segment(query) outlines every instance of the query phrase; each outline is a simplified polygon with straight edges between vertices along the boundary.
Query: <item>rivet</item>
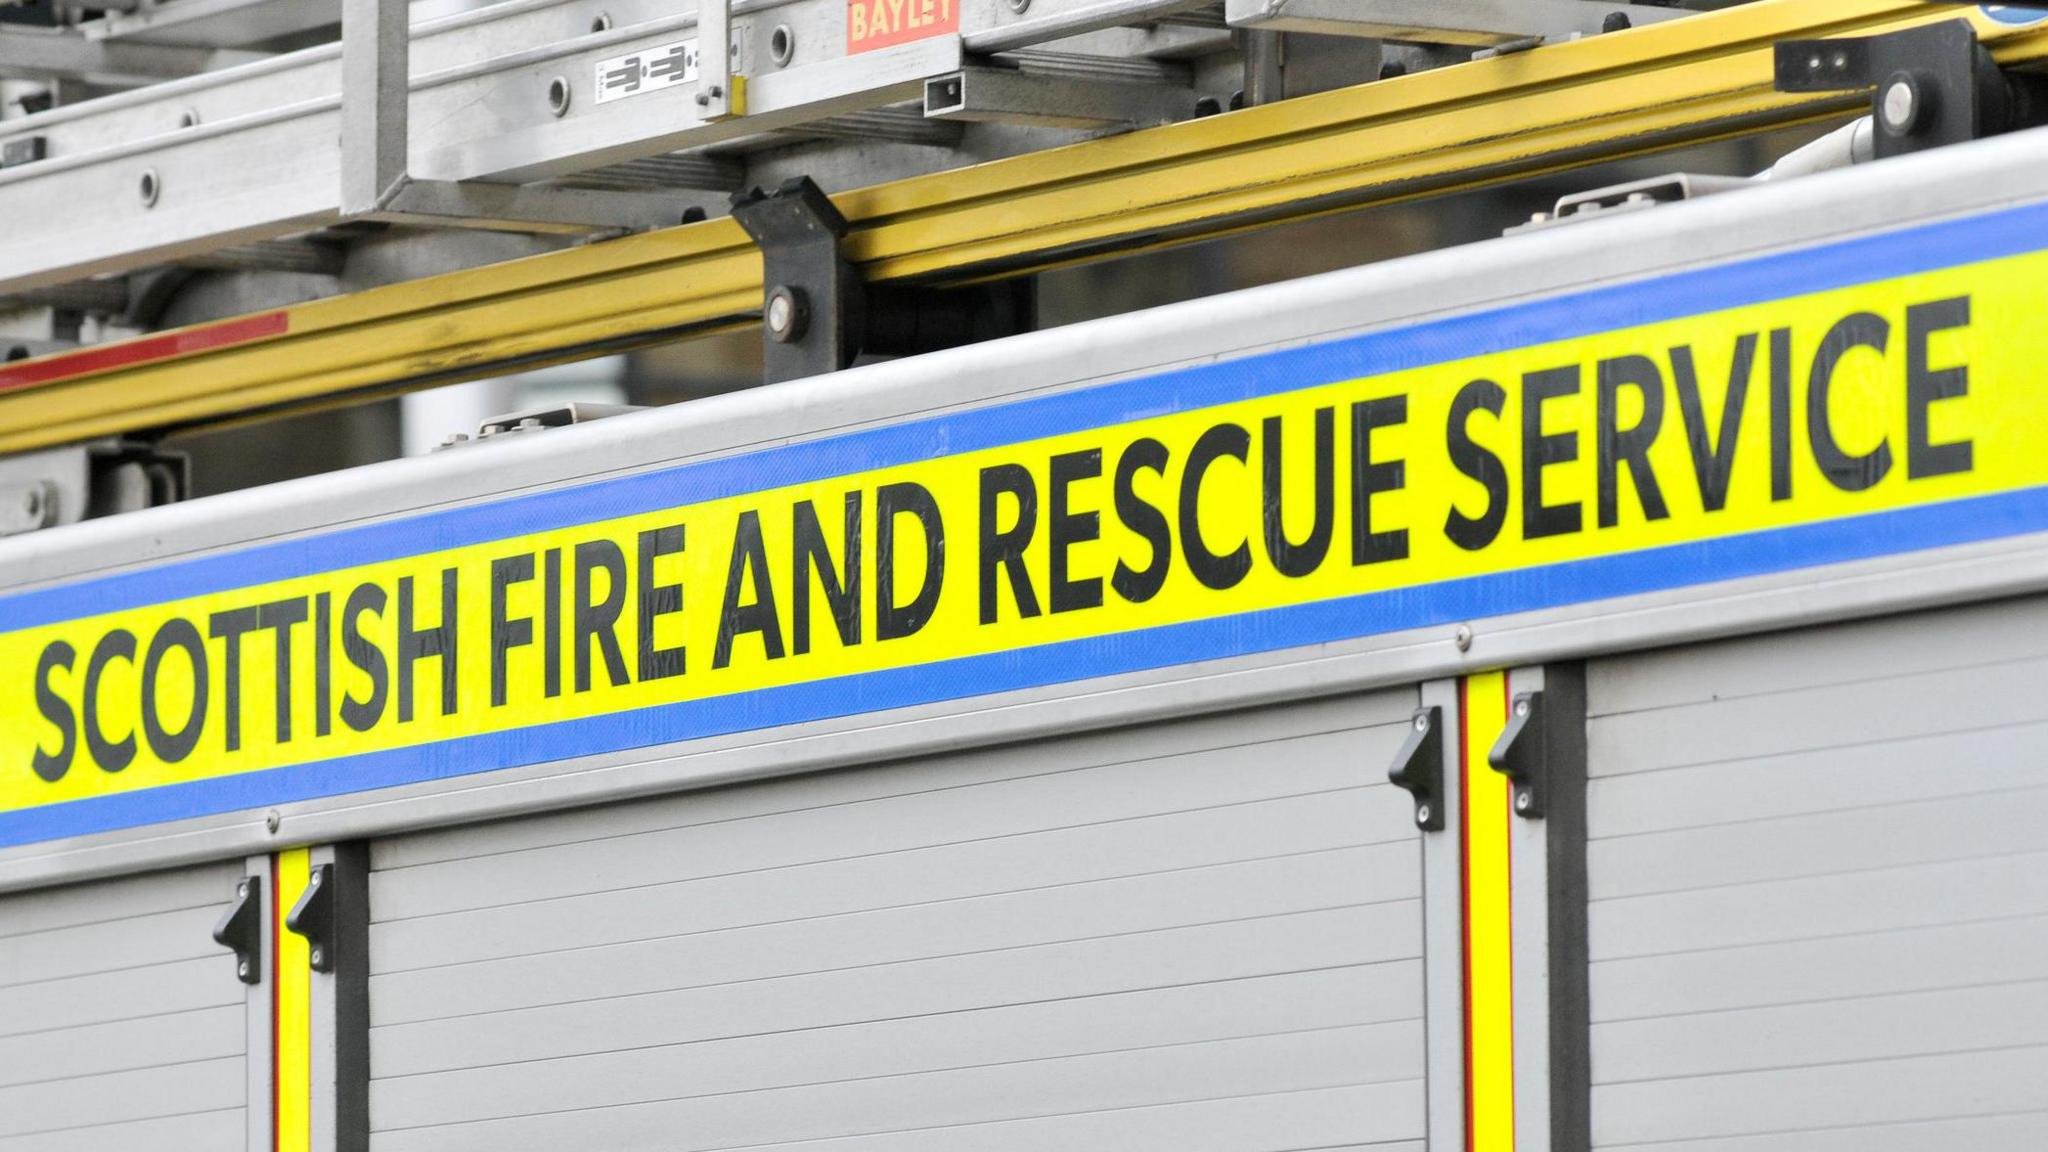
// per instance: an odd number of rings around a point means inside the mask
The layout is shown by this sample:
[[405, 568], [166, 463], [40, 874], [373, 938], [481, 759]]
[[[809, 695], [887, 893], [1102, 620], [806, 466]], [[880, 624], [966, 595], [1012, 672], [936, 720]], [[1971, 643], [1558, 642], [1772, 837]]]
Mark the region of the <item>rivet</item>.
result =
[[271, 810], [266, 813], [265, 824], [267, 831], [274, 834], [278, 831], [281, 825], [281, 814], [275, 810]]
[[1433, 811], [1429, 803], [1418, 804], [1415, 810], [1415, 817], [1418, 825], [1425, 825], [1432, 819]]
[[1458, 650], [1462, 652], [1469, 650], [1473, 641], [1473, 630], [1468, 624], [1459, 624], [1456, 629], [1454, 635], [1454, 641]]
[[1518, 812], [1525, 812], [1530, 809], [1532, 802], [1532, 796], [1527, 792], [1518, 792], [1515, 799], [1515, 807]]

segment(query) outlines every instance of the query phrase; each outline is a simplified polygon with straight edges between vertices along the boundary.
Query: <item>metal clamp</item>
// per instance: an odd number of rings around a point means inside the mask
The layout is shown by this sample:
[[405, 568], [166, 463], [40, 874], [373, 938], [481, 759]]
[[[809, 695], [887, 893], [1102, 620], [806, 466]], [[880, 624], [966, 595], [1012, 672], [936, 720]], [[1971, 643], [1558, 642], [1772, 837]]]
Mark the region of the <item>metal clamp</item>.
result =
[[1877, 159], [1981, 138], [2044, 122], [2048, 108], [2048, 79], [2000, 69], [1966, 20], [1952, 20], [1869, 37], [1780, 41], [1775, 47], [1775, 87], [1782, 92], [1826, 92], [1871, 89]]
[[1388, 779], [1394, 785], [1410, 793], [1414, 801], [1414, 818], [1417, 828], [1426, 831], [1439, 831], [1445, 828], [1443, 773], [1442, 709], [1436, 705], [1418, 709], [1413, 715], [1408, 735], [1388, 771]]
[[858, 354], [907, 355], [947, 348], [1030, 330], [1036, 322], [1035, 295], [1030, 280], [1001, 281], [956, 288], [865, 284], [839, 245], [851, 226], [819, 185], [808, 177], [795, 177], [770, 194], [758, 188], [733, 195], [732, 215], [763, 252], [764, 378], [770, 384], [848, 368]]
[[1549, 776], [1549, 743], [1546, 737], [1542, 691], [1534, 691], [1516, 695], [1512, 700], [1507, 725], [1490, 751], [1488, 759], [1492, 768], [1508, 776], [1512, 786], [1514, 811], [1525, 818], [1538, 819], [1543, 816]]
[[334, 907], [333, 896], [334, 866], [330, 863], [311, 868], [306, 888], [286, 918], [286, 927], [310, 941], [309, 962], [311, 969], [317, 972], [328, 973], [334, 971]]
[[237, 957], [237, 976], [244, 984], [255, 985], [262, 981], [262, 883], [260, 877], [248, 876], [237, 883], [234, 902], [217, 923], [211, 934], [215, 942], [232, 950]]

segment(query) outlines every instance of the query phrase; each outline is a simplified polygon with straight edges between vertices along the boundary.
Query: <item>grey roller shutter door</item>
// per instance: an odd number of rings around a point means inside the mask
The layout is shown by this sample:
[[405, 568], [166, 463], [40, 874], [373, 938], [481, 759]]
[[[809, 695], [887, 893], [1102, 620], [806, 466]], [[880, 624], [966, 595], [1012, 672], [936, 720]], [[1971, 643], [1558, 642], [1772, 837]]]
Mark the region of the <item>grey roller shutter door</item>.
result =
[[211, 928], [230, 902], [244, 868], [237, 862], [0, 897], [0, 1152], [103, 1152], [145, 1148], [155, 1152], [214, 1152], [247, 1147], [247, 989], [237, 978], [234, 956], [211, 940]]
[[1420, 853], [1407, 799], [1384, 782], [1416, 697], [1410, 691], [1316, 702], [745, 786], [383, 842], [372, 849], [372, 1124], [377, 1152], [525, 1148], [702, 1150], [767, 1144], [866, 1151], [1052, 1148], [1245, 1152], [1338, 1147], [1419, 1148], [1423, 1132]]
[[2048, 602], [2037, 599], [1872, 621], [1607, 661], [1589, 669], [1589, 847], [1593, 1117], [1598, 1147], [1727, 1152], [1896, 1152], [1942, 1149], [2001, 1152], [2048, 1149]]

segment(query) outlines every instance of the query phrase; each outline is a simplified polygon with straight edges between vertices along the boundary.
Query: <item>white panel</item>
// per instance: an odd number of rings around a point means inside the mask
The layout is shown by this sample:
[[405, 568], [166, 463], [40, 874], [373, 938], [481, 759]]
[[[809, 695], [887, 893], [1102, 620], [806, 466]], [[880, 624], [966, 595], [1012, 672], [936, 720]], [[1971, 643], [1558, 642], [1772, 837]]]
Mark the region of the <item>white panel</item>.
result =
[[[377, 1151], [568, 1146], [677, 1152], [761, 1145], [879, 1149], [1056, 1147], [1294, 1149], [1413, 1144], [1422, 1137], [1421, 860], [1406, 798], [1384, 776], [1415, 700], [1412, 691], [1293, 705], [404, 838], [373, 849], [372, 1124]], [[1273, 1124], [1274, 1101], [1291, 1101], [1302, 1120]]]
[[1590, 669], [1589, 865], [1595, 1145], [1691, 1152], [1885, 1151], [2043, 1148], [2048, 1049], [2048, 696], [2037, 689], [2048, 672], [2048, 601], [2024, 601], [1867, 622], [1606, 661]]

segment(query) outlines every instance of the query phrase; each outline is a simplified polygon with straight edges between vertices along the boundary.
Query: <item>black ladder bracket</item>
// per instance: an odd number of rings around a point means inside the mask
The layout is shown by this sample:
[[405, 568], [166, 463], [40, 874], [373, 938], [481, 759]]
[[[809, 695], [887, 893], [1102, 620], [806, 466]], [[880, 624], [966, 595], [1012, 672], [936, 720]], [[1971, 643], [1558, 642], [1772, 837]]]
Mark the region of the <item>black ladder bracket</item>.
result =
[[1779, 41], [1775, 46], [1775, 87], [1781, 92], [1800, 93], [1871, 90], [1875, 156], [1884, 158], [1982, 138], [2042, 122], [2048, 110], [2048, 78], [2001, 70], [1966, 20], [1951, 20], [1868, 37]]
[[1489, 752], [1488, 760], [1491, 767], [1509, 777], [1514, 811], [1525, 819], [1543, 818], [1549, 782], [1549, 756], [1550, 742], [1547, 738], [1543, 692], [1539, 690], [1516, 694], [1511, 700], [1507, 725]]
[[1035, 285], [1030, 278], [999, 280], [958, 287], [866, 283], [840, 247], [851, 225], [810, 177], [794, 177], [771, 193], [758, 188], [733, 195], [732, 215], [763, 252], [764, 380], [773, 383], [819, 375], [850, 367], [861, 353], [885, 356], [914, 355], [1032, 330], [1037, 320]]
[[314, 866], [310, 871], [306, 888], [286, 918], [286, 928], [307, 938], [309, 945], [309, 965], [314, 972], [331, 973], [334, 969], [334, 865], [328, 863]]
[[213, 929], [212, 936], [215, 942], [234, 951], [237, 961], [237, 976], [244, 984], [255, 985], [262, 982], [263, 919], [262, 880], [256, 876], [246, 876], [237, 883], [234, 902], [222, 916]]
[[1442, 708], [1436, 705], [1418, 708], [1412, 717], [1407, 737], [1398, 751], [1388, 772], [1389, 782], [1410, 793], [1414, 801], [1414, 818], [1416, 826], [1423, 831], [1442, 831], [1446, 826], [1443, 768], [1444, 756]]

